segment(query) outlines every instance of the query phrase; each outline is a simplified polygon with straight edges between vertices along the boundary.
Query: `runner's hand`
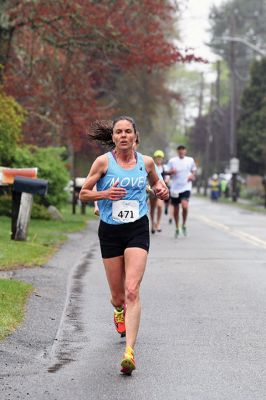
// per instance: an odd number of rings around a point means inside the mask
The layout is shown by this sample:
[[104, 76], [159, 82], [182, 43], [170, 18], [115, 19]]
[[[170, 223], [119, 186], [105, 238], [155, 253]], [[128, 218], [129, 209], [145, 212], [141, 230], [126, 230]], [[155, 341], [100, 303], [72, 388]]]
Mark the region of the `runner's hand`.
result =
[[107, 190], [107, 199], [112, 200], [119, 200], [123, 198], [126, 194], [126, 189], [119, 187], [117, 187], [119, 183], [117, 182]]
[[177, 169], [175, 168], [173, 168], [169, 170], [168, 173], [169, 175], [173, 175], [177, 173]]
[[97, 217], [98, 216], [100, 215], [99, 210], [99, 208], [98, 207], [94, 207], [94, 213]]
[[159, 181], [153, 186], [153, 190], [157, 198], [161, 199], [162, 200], [167, 200], [169, 197], [169, 191], [165, 184], [160, 181]]

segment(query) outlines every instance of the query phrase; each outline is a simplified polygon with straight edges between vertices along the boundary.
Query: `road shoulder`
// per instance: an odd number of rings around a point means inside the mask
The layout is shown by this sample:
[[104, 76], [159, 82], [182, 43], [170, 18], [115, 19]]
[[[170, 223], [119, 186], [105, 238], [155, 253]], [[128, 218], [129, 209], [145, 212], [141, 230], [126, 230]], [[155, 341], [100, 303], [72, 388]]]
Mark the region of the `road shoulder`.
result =
[[0, 376], [7, 376], [15, 374], [25, 373], [26, 369], [30, 373], [34, 373], [39, 363], [47, 363], [54, 345], [66, 306], [66, 302], [69, 301], [69, 292], [72, 287], [72, 282], [76, 268], [87, 260], [88, 262], [88, 255], [97, 244], [98, 246], [96, 233], [98, 221], [90, 221], [88, 227], [83, 231], [69, 235], [69, 240], [61, 246], [59, 250], [50, 260], [47, 264], [42, 267], [28, 269], [24, 269], [13, 271], [11, 278], [31, 283], [34, 287], [35, 291], [28, 302], [25, 320], [23, 324], [19, 327], [17, 331], [10, 335], [7, 339], [0, 343], [0, 362], [1, 372]]

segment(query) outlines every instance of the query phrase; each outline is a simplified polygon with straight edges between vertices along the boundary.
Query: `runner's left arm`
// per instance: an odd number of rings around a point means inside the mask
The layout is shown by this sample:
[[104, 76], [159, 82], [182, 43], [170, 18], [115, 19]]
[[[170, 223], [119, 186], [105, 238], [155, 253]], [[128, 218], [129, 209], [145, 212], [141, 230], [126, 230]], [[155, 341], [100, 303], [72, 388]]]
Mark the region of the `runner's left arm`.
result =
[[194, 158], [192, 164], [190, 174], [188, 177], [188, 181], [194, 181], [195, 177], [196, 179], [197, 168], [196, 164], [194, 160]]

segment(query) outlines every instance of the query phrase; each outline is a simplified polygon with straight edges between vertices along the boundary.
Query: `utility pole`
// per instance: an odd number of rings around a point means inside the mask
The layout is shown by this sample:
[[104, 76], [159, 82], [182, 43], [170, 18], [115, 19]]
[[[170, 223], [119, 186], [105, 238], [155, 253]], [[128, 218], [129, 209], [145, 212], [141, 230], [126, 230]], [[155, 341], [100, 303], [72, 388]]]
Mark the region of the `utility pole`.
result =
[[219, 170], [220, 166], [220, 140], [219, 135], [217, 131], [217, 128], [220, 124], [220, 94], [221, 66], [221, 62], [217, 61], [216, 65], [216, 69], [217, 75], [215, 87], [215, 123], [215, 131], [213, 132], [214, 136], [214, 141], [215, 161], [215, 166], [217, 171]]
[[[203, 109], [204, 93], [204, 89], [205, 83], [204, 78], [204, 74], [203, 72], [201, 73], [200, 82], [199, 103], [198, 116], [198, 118], [199, 122], [202, 116]], [[201, 169], [200, 180], [198, 176], [197, 181], [197, 193], [200, 193], [200, 188], [202, 185], [203, 184], [204, 191], [204, 195], [206, 195], [205, 182], [205, 177], [204, 172], [202, 175], [202, 167]], [[203, 157], [203, 161], [204, 163], [204, 159]]]
[[208, 183], [210, 172], [210, 146], [213, 139], [213, 84], [211, 84], [211, 96], [209, 108], [208, 118], [206, 135], [205, 152], [205, 159], [204, 172], [205, 170], [204, 177], [204, 196], [207, 196]]
[[[237, 154], [236, 147], [236, 110], [235, 106], [236, 100], [236, 80], [235, 71], [236, 67], [235, 46], [235, 42], [231, 40], [230, 45], [230, 64], [231, 86], [230, 112], [230, 161], [235, 159]], [[236, 203], [238, 194], [237, 191], [237, 172], [233, 171], [232, 174], [232, 185], [231, 189], [232, 195], [232, 200]], [[233, 37], [235, 36], [235, 17], [233, 12], [230, 18], [230, 36]]]
[[201, 76], [200, 86], [199, 103], [199, 108], [198, 117], [199, 119], [202, 115], [203, 107], [203, 101], [204, 95], [203, 97], [204, 91], [204, 74], [202, 71]]
[[219, 109], [220, 106], [220, 94], [221, 72], [221, 62], [219, 59], [216, 64], [217, 77], [216, 80], [216, 104]]
[[[231, 83], [230, 114], [230, 158], [235, 157], [236, 155], [236, 139], [235, 134], [236, 120], [235, 104], [236, 98], [236, 87], [235, 64], [235, 42], [231, 40], [230, 45], [230, 79]], [[231, 36], [234, 36], [235, 30], [235, 18], [233, 13], [230, 19], [230, 32]]]

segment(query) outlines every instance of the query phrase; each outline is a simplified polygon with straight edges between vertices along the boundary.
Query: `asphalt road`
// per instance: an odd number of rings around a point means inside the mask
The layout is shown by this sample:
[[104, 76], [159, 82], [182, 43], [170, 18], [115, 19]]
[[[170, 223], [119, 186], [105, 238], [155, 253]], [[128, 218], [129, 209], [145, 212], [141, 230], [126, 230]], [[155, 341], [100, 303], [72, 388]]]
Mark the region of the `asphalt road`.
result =
[[108, 289], [100, 257], [96, 233], [97, 223], [91, 223], [86, 233], [74, 235], [45, 268], [16, 272], [15, 277], [32, 281], [37, 289], [28, 306], [27, 319], [21, 328], [0, 345], [0, 399], [77, 400], [94, 399], [123, 400], [162, 399], [173, 400], [264, 400], [266, 396], [266, 216], [245, 211], [232, 207], [194, 198], [191, 203], [188, 227], [190, 237], [174, 240], [173, 227], [164, 215], [163, 231], [152, 236], [151, 250], [142, 288], [142, 320], [136, 348], [137, 371], [130, 377], [120, 376], [119, 364], [124, 348], [124, 339], [120, 339], [114, 330]]

